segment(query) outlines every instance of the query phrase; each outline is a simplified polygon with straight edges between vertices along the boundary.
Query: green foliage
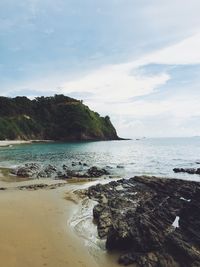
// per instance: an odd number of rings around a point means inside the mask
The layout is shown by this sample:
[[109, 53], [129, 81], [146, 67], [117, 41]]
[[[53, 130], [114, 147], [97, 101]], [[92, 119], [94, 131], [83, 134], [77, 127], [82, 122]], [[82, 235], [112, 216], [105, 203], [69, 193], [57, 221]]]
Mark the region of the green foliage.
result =
[[56, 95], [53, 97], [38, 97], [33, 100], [31, 100], [25, 97], [20, 97], [12, 98], [0, 97], [0, 139], [41, 139], [64, 140], [99, 140], [118, 139], [116, 131], [107, 115], [104, 119], [97, 113], [92, 111], [80, 101], [63, 95]]

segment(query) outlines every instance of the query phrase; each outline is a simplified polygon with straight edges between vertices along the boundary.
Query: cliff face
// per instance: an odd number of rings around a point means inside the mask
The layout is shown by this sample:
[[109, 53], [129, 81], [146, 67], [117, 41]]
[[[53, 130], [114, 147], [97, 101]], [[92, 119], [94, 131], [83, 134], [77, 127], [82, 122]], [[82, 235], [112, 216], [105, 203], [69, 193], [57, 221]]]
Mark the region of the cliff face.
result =
[[31, 100], [25, 97], [20, 97], [12, 98], [0, 97], [0, 139], [21, 139], [25, 140], [30, 139], [44, 139], [68, 141], [79, 140], [115, 140], [119, 139], [115, 130], [108, 116], [102, 117], [97, 113], [92, 111], [80, 101], [63, 95], [56, 95], [53, 97], [39, 97], [33, 100]]

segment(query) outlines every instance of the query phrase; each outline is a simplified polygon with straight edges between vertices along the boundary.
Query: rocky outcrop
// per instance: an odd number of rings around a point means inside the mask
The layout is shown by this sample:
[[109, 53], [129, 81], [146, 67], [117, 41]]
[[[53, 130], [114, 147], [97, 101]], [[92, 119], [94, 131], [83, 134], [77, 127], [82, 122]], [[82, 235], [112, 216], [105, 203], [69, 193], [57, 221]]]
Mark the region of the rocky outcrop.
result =
[[45, 166], [40, 165], [36, 163], [28, 163], [23, 166], [20, 166], [11, 170], [11, 174], [15, 175], [22, 178], [47, 178], [62, 179], [66, 179], [74, 177], [81, 178], [98, 178], [105, 175], [109, 175], [110, 174], [107, 170], [103, 168], [99, 168], [95, 166], [89, 168], [87, 164], [85, 163], [77, 162], [79, 163], [72, 162], [72, 167], [76, 167], [79, 166], [82, 168], [78, 170], [73, 170], [69, 168], [68, 167], [67, 165], [63, 164], [63, 166], [55, 166], [50, 164]]
[[41, 189], [57, 189], [55, 188], [66, 186], [66, 183], [59, 183], [55, 184], [35, 184], [20, 186], [16, 187], [20, 190], [28, 190], [33, 191]]
[[104, 175], [109, 175], [109, 172], [105, 169], [101, 169], [94, 166], [94, 167], [89, 168], [87, 172], [88, 176], [91, 177], [100, 177]]
[[200, 168], [194, 169], [196, 168], [175, 168], [172, 170], [176, 173], [185, 173], [192, 174], [196, 174], [200, 175]]
[[11, 170], [11, 174], [13, 174], [19, 177], [26, 178], [39, 178], [56, 177], [57, 175], [57, 171], [56, 167], [52, 165], [42, 166], [36, 163], [27, 163], [23, 166], [20, 166]]
[[93, 211], [94, 218], [96, 222], [99, 236], [106, 239], [106, 248], [109, 250], [119, 250], [122, 254], [119, 259], [119, 263], [125, 265], [134, 264], [139, 267], [195, 267], [200, 266], [200, 183], [185, 181], [174, 179], [162, 179], [154, 177], [135, 177], [128, 180], [124, 179], [111, 182], [105, 185], [98, 184], [89, 188], [86, 194], [92, 199], [98, 202]]
[[39, 172], [40, 166], [36, 163], [28, 163], [23, 166], [21, 166], [17, 168], [11, 170], [11, 173], [20, 177], [34, 177], [37, 172]]

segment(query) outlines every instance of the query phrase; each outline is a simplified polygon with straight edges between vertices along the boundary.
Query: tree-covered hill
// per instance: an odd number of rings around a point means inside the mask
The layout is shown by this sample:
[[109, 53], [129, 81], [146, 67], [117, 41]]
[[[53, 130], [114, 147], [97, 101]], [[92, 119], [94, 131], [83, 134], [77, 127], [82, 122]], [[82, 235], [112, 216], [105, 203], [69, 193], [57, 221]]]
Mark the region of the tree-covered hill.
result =
[[35, 140], [104, 140], [114, 140], [119, 139], [115, 130], [108, 116], [102, 117], [97, 113], [92, 111], [80, 101], [63, 95], [56, 95], [52, 97], [38, 97], [33, 100], [31, 100], [26, 97], [16, 97], [14, 98], [0, 97], [0, 140], [9, 139], [19, 139], [26, 140], [30, 139]]

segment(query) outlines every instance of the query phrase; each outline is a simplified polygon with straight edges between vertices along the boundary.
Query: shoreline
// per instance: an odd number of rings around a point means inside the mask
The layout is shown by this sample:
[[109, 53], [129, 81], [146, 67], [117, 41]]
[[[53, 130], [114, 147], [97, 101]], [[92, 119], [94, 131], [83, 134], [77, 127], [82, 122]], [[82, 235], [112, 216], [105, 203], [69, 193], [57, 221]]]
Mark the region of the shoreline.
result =
[[[136, 176], [129, 179], [121, 179], [117, 181], [97, 180], [89, 182], [56, 180], [47, 178], [13, 182], [0, 181], [0, 217], [0, 233], [3, 241], [0, 245], [0, 258], [3, 265], [7, 267], [33, 267], [37, 266], [62, 267], [70, 266], [83, 267], [119, 267], [119, 262], [125, 264], [130, 263], [134, 266], [141, 266], [143, 260], [151, 263], [153, 255], [162, 262], [164, 267], [166, 262], [173, 260], [172, 266], [182, 262], [182, 258], [175, 257], [166, 242], [174, 242], [178, 239], [180, 246], [184, 246], [185, 255], [194, 255], [191, 261], [198, 257], [198, 250], [191, 237], [185, 246], [185, 230], [178, 224], [174, 226], [176, 219], [181, 221], [186, 219], [180, 214], [188, 205], [192, 206], [196, 198], [200, 184], [196, 182], [173, 179], [167, 179], [150, 176]], [[145, 248], [135, 252], [133, 247], [128, 252], [124, 245], [124, 240], [131, 232], [131, 238], [135, 239]], [[162, 247], [151, 247], [152, 242], [163, 242]], [[107, 228], [114, 229], [114, 235], [107, 235]], [[147, 203], [144, 210], [135, 208]], [[159, 226], [156, 232], [153, 230], [159, 219]], [[174, 234], [179, 227], [181, 231], [178, 236]], [[194, 229], [198, 229], [195, 226], [198, 222], [194, 220]], [[147, 233], [143, 235], [143, 229], [142, 225]], [[138, 216], [143, 218], [138, 223]], [[135, 258], [134, 253], [141, 256]], [[129, 216], [130, 210], [134, 216]], [[194, 248], [188, 250], [188, 245]], [[138, 230], [134, 232], [131, 227]], [[95, 205], [95, 214], [93, 209]], [[152, 214], [152, 206], [154, 211]], [[115, 224], [115, 228], [111, 227]]]
[[[118, 262], [125, 263], [149, 259], [149, 249], [157, 257], [162, 257], [161, 250], [157, 251], [152, 249], [150, 244], [155, 244], [154, 240], [165, 240], [163, 233], [171, 233], [175, 231], [172, 227], [178, 215], [182, 221], [182, 217], [176, 209], [182, 210], [182, 205], [191, 204], [193, 195], [188, 196], [189, 192], [193, 193], [191, 185], [196, 184], [183, 181], [163, 178], [152, 176], [135, 176], [129, 179], [115, 179], [111, 177], [99, 178], [89, 182], [84, 179], [55, 180], [50, 178], [34, 179], [18, 178], [14, 176], [9, 177], [6, 169], [0, 169], [0, 206], [1, 210], [0, 233], [3, 241], [0, 247], [0, 258], [4, 266], [9, 267], [41, 266], [60, 267], [70, 266], [85, 267], [119, 267]], [[127, 252], [123, 238], [127, 236], [129, 241], [129, 231], [134, 244], [140, 241], [138, 251], [140, 257], [134, 254], [134, 248]], [[154, 229], [158, 224], [165, 229], [154, 233]], [[151, 207], [156, 211], [158, 216], [151, 215]], [[166, 246], [166, 256], [168, 260], [171, 255]], [[113, 233], [107, 236], [108, 231], [115, 229]], [[119, 246], [116, 240], [120, 240], [119, 245], [122, 249], [115, 249]], [[170, 217], [162, 217], [163, 209], [165, 215]], [[135, 225], [134, 229], [130, 229], [130, 225]], [[147, 234], [143, 235], [143, 226]], [[181, 191], [181, 188], [185, 189], [177, 194], [177, 190]], [[168, 179], [169, 187], [165, 186]], [[142, 218], [139, 224], [137, 218]], [[32, 147], [24, 146], [28, 150]], [[170, 240], [174, 238], [171, 234]], [[3, 154], [5, 149], [1, 149]], [[159, 208], [162, 203], [161, 211]], [[96, 186], [97, 182], [101, 184]], [[91, 187], [87, 190], [81, 190]], [[185, 234], [183, 230], [183, 239]], [[102, 241], [99, 237], [104, 238]], [[142, 209], [136, 207], [144, 207]]]
[[126, 141], [131, 140], [133, 139], [123, 138], [117, 138], [119, 139], [115, 139], [107, 140], [109, 139], [101, 140], [86, 139], [84, 140], [51, 140], [0, 140], [0, 147], [8, 147], [14, 145], [28, 144], [41, 143], [66, 143], [85, 142], [93, 142], [110, 141]]
[[51, 140], [0, 140], [0, 147], [8, 147], [14, 145], [28, 144], [41, 143], [52, 143], [57, 141]]
[[32, 142], [31, 140], [27, 141], [23, 140], [1, 140], [0, 143], [0, 147], [6, 147], [14, 145], [27, 144], [31, 144]]
[[98, 237], [97, 226], [93, 220], [93, 209], [97, 202], [92, 200], [82, 193], [82, 189], [86, 189], [90, 186], [97, 184], [93, 183], [83, 187], [76, 192], [70, 192], [70, 194], [67, 194], [67, 200], [71, 201], [77, 205], [76, 210], [71, 217], [69, 221], [69, 224], [72, 230], [82, 243], [84, 241], [84, 245], [89, 253], [95, 261], [98, 267], [117, 267], [121, 266], [118, 263], [119, 252], [108, 252], [105, 247], [105, 241]]

